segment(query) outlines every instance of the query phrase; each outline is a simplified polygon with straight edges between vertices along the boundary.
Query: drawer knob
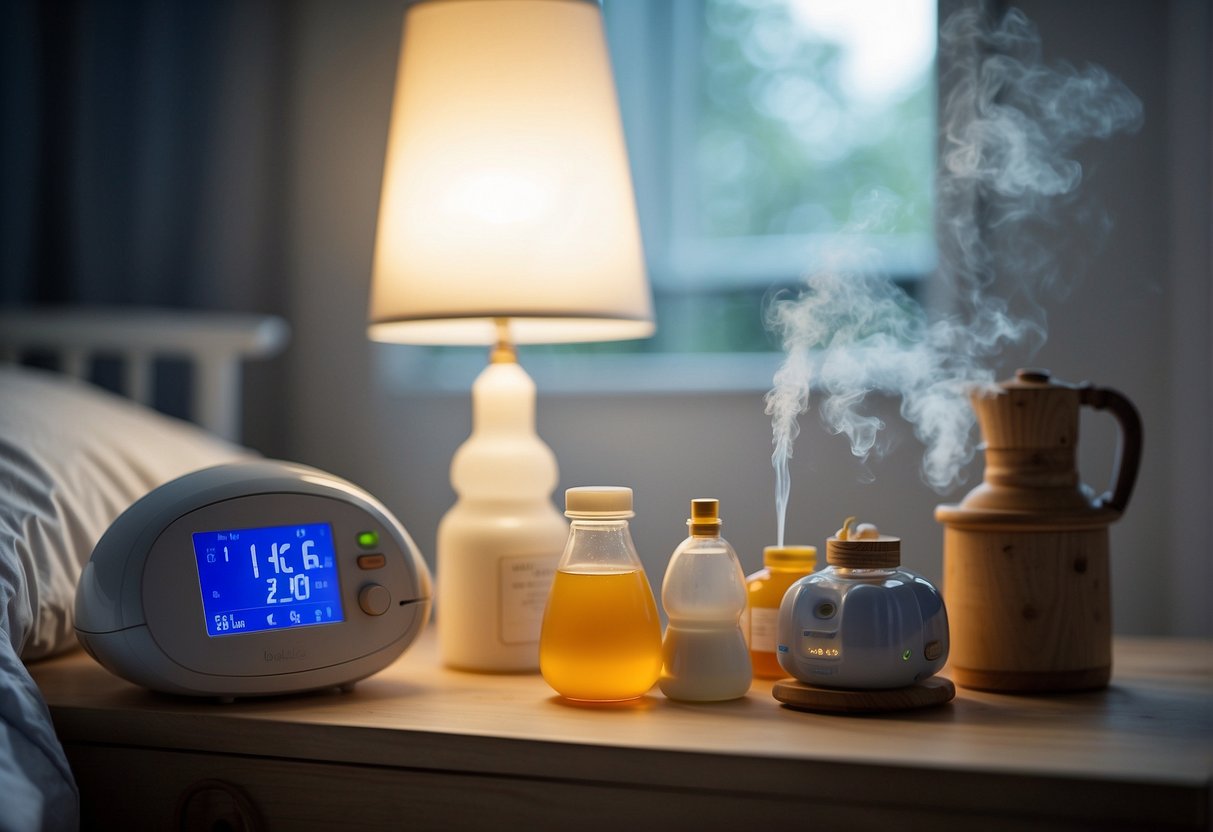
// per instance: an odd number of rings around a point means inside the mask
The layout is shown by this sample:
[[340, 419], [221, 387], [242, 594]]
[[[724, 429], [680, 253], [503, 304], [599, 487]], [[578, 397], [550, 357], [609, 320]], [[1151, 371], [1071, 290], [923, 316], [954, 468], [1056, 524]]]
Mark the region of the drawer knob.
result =
[[261, 821], [253, 803], [238, 786], [216, 779], [206, 779], [195, 782], [184, 791], [178, 801], [177, 810], [178, 828], [184, 832], [259, 832], [265, 828]]

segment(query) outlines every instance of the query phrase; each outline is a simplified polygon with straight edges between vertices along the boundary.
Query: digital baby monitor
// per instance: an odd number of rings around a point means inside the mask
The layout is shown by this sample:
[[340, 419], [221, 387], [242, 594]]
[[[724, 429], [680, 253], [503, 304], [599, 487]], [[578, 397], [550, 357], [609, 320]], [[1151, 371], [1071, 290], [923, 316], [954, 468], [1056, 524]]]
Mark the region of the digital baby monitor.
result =
[[119, 516], [97, 544], [80, 577], [75, 611], [77, 636], [85, 649], [107, 669], [128, 680], [159, 691], [226, 698], [286, 693], [333, 686], [347, 686], [386, 667], [414, 641], [428, 620], [432, 594], [429, 571], [408, 534], [391, 513], [368, 493], [335, 476], [302, 465], [263, 460], [217, 466], [185, 475], [150, 492]]

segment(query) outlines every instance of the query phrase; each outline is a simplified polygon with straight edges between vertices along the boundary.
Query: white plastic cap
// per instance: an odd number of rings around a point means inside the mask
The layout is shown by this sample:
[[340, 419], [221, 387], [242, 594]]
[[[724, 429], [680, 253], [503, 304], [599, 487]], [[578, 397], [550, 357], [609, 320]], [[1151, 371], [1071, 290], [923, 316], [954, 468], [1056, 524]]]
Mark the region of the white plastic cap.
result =
[[633, 493], [631, 488], [614, 486], [581, 486], [567, 489], [565, 494], [566, 502], [565, 516], [575, 519], [627, 519], [635, 516], [632, 510]]

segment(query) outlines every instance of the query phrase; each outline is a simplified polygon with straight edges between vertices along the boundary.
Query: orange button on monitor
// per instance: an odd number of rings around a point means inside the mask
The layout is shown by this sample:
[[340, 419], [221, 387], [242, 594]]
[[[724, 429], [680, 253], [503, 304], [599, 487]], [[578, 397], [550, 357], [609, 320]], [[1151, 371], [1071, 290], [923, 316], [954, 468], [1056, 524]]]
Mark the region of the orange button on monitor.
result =
[[366, 554], [357, 556], [357, 564], [360, 569], [367, 570], [379, 569], [386, 565], [386, 557], [382, 554]]

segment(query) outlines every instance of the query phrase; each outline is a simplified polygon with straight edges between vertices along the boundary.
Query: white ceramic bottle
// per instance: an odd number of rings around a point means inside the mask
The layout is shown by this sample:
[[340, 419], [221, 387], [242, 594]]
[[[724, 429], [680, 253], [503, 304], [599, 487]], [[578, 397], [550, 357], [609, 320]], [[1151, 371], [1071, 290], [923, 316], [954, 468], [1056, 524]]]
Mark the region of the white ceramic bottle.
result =
[[662, 601], [669, 620], [662, 647], [663, 666], [659, 682], [662, 691], [669, 698], [688, 701], [719, 701], [737, 698], [746, 694], [752, 682], [752, 667], [740, 620], [746, 605], [745, 577], [733, 547], [720, 536], [719, 502], [714, 499], [696, 499], [691, 502], [690, 536], [679, 545], [671, 557], [662, 585]]
[[473, 431], [452, 459], [451, 480], [459, 498], [439, 524], [437, 539], [437, 631], [442, 663], [459, 669], [489, 672], [535, 671], [539, 669], [539, 638], [545, 604], [569, 528], [550, 499], [558, 478], [555, 456], [535, 432], [535, 385], [513, 358], [512, 351], [498, 349], [473, 386]]

